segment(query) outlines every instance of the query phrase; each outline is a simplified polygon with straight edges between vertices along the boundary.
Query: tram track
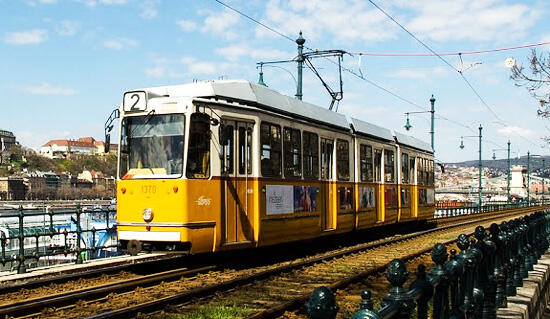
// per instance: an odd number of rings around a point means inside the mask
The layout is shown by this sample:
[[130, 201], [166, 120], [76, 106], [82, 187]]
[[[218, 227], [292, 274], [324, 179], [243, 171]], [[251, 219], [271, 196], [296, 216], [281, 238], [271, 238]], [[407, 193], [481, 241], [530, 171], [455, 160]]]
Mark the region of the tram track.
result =
[[[462, 227], [474, 223], [470, 221], [453, 226], [450, 225], [413, 234], [405, 235], [392, 239], [386, 239], [373, 243], [362, 244], [300, 260], [236, 271], [231, 269], [219, 270], [212, 266], [199, 269], [174, 270], [97, 286], [83, 288], [78, 290], [45, 296], [22, 303], [14, 303], [0, 306], [0, 315], [14, 317], [20, 316], [33, 317], [77, 317], [88, 316], [92, 318], [126, 318], [141, 313], [149, 313], [161, 311], [167, 305], [184, 304], [201, 297], [205, 300], [219, 292], [233, 289], [237, 291], [242, 287], [259, 281], [265, 284], [274, 276], [283, 276], [301, 269], [329, 263], [333, 260], [353, 255], [365, 250], [388, 250], [391, 240], [402, 242], [454, 227]], [[499, 218], [507, 218], [541, 209], [540, 207], [532, 207], [529, 211], [519, 210], [499, 214]], [[321, 284], [310, 277], [306, 277], [309, 285], [287, 287], [281, 290], [296, 291], [301, 288]], [[293, 306], [280, 302], [278, 307], [270, 307], [271, 310], [261, 310], [276, 313]], [[348, 269], [367, 277], [368, 275], [357, 268], [362, 262], [357, 262]], [[348, 278], [339, 278], [342, 283], [358, 280], [355, 275]], [[486, 222], [494, 220], [495, 216], [480, 218], [476, 222]], [[335, 267], [341, 274], [349, 274], [345, 269]], [[304, 300], [299, 298], [293, 304], [299, 304]], [[120, 302], [120, 300], [134, 300], [131, 302]], [[118, 309], [114, 304], [118, 304], [123, 309]], [[384, 263], [376, 267], [386, 267]], [[323, 270], [314, 273], [330, 272]]]

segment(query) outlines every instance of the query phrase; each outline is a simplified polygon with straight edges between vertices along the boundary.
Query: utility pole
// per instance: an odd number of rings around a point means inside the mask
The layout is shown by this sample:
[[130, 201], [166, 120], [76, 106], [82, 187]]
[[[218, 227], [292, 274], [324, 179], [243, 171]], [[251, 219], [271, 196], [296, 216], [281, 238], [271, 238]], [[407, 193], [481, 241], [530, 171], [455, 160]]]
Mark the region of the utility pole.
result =
[[482, 203], [482, 127], [480, 123], [479, 130], [479, 184], [478, 203], [478, 208], [481, 213]]
[[542, 200], [544, 203], [545, 186], [545, 180], [544, 176], [545, 170], [545, 158], [542, 158]]
[[528, 152], [527, 155], [527, 198], [528, 206], [530, 206], [530, 152]]
[[299, 100], [302, 100], [302, 73], [304, 58], [303, 54], [303, 50], [304, 44], [307, 41], [302, 37], [302, 33], [300, 30], [299, 35], [299, 36], [295, 41], [298, 45], [298, 53], [297, 60], [298, 64], [297, 69], [298, 74], [296, 96]]
[[511, 175], [510, 177], [511, 172], [511, 168], [510, 149], [510, 140], [508, 140], [507, 147], [507, 162], [508, 166], [507, 185], [507, 199], [508, 203], [509, 203], [511, 199], [510, 196], [510, 187]]
[[432, 94], [430, 101], [431, 105], [431, 112], [430, 110], [431, 116], [431, 128], [430, 132], [431, 136], [431, 144], [433, 152], [435, 153], [434, 140], [434, 126], [435, 114], [435, 110], [434, 105], [436, 100]]

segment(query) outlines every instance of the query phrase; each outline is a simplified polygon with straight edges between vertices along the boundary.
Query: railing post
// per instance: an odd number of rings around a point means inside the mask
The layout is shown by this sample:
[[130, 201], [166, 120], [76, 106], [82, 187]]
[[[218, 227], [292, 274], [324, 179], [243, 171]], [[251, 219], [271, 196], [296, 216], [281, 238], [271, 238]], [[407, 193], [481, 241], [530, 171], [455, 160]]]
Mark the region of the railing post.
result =
[[514, 284], [515, 288], [523, 286], [523, 278], [521, 274], [521, 268], [524, 268], [522, 252], [521, 246], [519, 242], [519, 234], [518, 223], [517, 219], [511, 221], [512, 229], [511, 227], [513, 248], [514, 262]]
[[1, 249], [2, 258], [1, 261], [2, 265], [4, 268], [6, 261], [6, 254], [5, 247], [6, 249], [7, 239], [5, 233], [2, 231], [1, 233], [0, 231], [1, 239], [0, 241], [2, 246]]
[[446, 265], [446, 269], [450, 276], [451, 303], [451, 311], [450, 318], [463, 318], [460, 308], [461, 304], [460, 280], [464, 273], [464, 266], [462, 262], [458, 257], [456, 249], [451, 249], [451, 254], [450, 259]]
[[506, 258], [504, 234], [500, 232], [500, 227], [496, 223], [492, 223], [489, 229], [491, 236], [491, 241], [495, 243], [496, 247], [496, 252], [494, 258], [494, 269], [493, 274], [496, 285], [495, 305], [498, 309], [498, 307], [506, 307], [507, 303], [506, 292], [506, 278], [504, 262], [505, 258]]
[[525, 221], [526, 233], [525, 235], [528, 242], [528, 252], [530, 256], [530, 260], [529, 269], [530, 271], [534, 270], [534, 266], [538, 261], [537, 249], [535, 249], [535, 245], [536, 245], [535, 241], [536, 231], [534, 224], [534, 215], [530, 215], [525, 217]]
[[469, 318], [473, 316], [477, 318], [482, 318], [482, 310], [484, 295], [481, 284], [480, 285], [481, 277], [481, 273], [483, 257], [483, 253], [475, 239], [471, 239], [469, 252], [471, 260], [472, 281], [471, 300], [470, 313], [465, 316]]
[[329, 287], [321, 287], [315, 288], [313, 292], [305, 306], [310, 319], [332, 319], [336, 318], [337, 313], [339, 309], [336, 303], [335, 297]]
[[19, 247], [18, 266], [18, 271], [17, 269], [18, 274], [21, 274], [26, 273], [25, 259], [24, 234], [24, 211], [22, 205], [19, 206], [18, 222], [19, 234], [18, 233]]
[[421, 264], [417, 266], [416, 280], [410, 285], [409, 290], [419, 289], [423, 292], [421, 296], [417, 301], [417, 319], [428, 319], [428, 301], [432, 298], [433, 294], [433, 287], [427, 279], [426, 269], [425, 265]]
[[431, 254], [432, 259], [435, 264], [435, 266], [429, 273], [432, 280], [436, 280], [439, 284], [435, 286], [435, 291], [433, 301], [433, 318], [449, 318], [449, 299], [448, 295], [449, 279], [445, 266], [448, 256], [446, 246], [440, 243], [434, 245]]
[[481, 264], [479, 265], [480, 273], [480, 281], [479, 285], [483, 289], [484, 295], [483, 301], [482, 318], [487, 319], [496, 319], [496, 281], [494, 276], [495, 266], [495, 255], [497, 248], [495, 242], [487, 238], [487, 234], [485, 228], [482, 226], [477, 226], [475, 232], [475, 238], [479, 241], [476, 243], [478, 247], [483, 253], [483, 258]]
[[374, 308], [374, 304], [372, 300], [372, 294], [370, 290], [363, 290], [361, 294], [360, 310], [368, 310], [372, 311]]
[[81, 223], [81, 215], [82, 211], [79, 202], [76, 206], [76, 220], [77, 226], [76, 224], [77, 243], [76, 252], [77, 256], [76, 260], [76, 264], [82, 264], [83, 260], [81, 254], [82, 251], [81, 246], [81, 238], [82, 234]]
[[463, 274], [459, 280], [459, 304], [464, 305], [463, 313], [467, 311], [468, 305], [471, 305], [471, 292], [473, 288], [472, 267], [468, 250], [470, 243], [468, 236], [464, 234], [458, 235], [457, 244], [458, 248], [461, 250], [458, 257], [463, 267]]
[[410, 319], [415, 307], [415, 303], [413, 297], [407, 294], [407, 290], [403, 286], [408, 278], [409, 272], [407, 271], [405, 262], [399, 259], [395, 259], [391, 261], [387, 270], [386, 277], [392, 286], [389, 291], [389, 295], [382, 300], [386, 304], [399, 304], [399, 310], [395, 317], [398, 319]]

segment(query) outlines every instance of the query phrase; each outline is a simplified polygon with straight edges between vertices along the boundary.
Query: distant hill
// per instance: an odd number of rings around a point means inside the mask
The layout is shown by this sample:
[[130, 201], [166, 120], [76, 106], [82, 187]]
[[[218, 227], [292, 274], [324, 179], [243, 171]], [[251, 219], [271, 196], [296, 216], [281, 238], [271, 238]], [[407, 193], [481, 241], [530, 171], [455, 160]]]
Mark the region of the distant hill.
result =
[[[545, 177], [549, 175], [550, 171], [550, 156], [546, 156], [540, 157], [530, 157], [530, 170], [534, 173], [538, 173], [542, 171], [542, 167], [543, 165], [542, 160], [545, 159]], [[494, 169], [504, 172], [506, 172], [508, 167], [507, 164], [507, 159], [499, 159], [495, 160], [482, 160], [482, 165], [487, 168]], [[445, 166], [454, 165], [460, 167], [478, 167], [478, 160], [473, 160], [471, 161], [467, 161], [455, 163], [444, 163]], [[515, 157], [511, 158], [511, 165], [522, 165], [527, 167], [527, 157], [526, 155], [519, 158]]]

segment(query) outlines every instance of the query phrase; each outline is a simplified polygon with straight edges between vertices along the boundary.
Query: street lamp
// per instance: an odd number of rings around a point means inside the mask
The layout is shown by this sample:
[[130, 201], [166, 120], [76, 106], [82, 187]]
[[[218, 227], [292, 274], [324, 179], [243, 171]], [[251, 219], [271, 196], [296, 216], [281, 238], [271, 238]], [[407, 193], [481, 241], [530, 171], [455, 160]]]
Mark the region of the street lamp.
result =
[[510, 176], [511, 170], [510, 151], [510, 142], [508, 139], [507, 145], [507, 149], [493, 149], [493, 160], [496, 160], [496, 156], [495, 152], [498, 151], [502, 151], [507, 150], [507, 164], [508, 168], [507, 175], [507, 202], [510, 202], [510, 186], [511, 174]]
[[482, 127], [480, 123], [479, 130], [479, 135], [477, 136], [461, 136], [461, 143], [459, 147], [462, 149], [465, 147], [463, 141], [464, 138], [478, 138], [479, 140], [479, 160], [478, 164], [479, 170], [479, 175], [478, 206], [478, 210], [481, 211], [482, 201]]
[[432, 94], [431, 98], [430, 99], [431, 108], [429, 111], [405, 112], [406, 118], [406, 122], [404, 126], [404, 128], [408, 131], [413, 127], [410, 123], [409, 115], [412, 114], [431, 113], [431, 128], [430, 132], [431, 138], [431, 143], [432, 149], [435, 153], [434, 142], [434, 131], [435, 109], [435, 102], [436, 100]]
[[545, 189], [544, 191], [545, 183], [544, 175], [545, 165], [545, 158], [541, 155], [534, 155], [529, 153], [531, 152], [528, 152], [527, 164], [528, 184], [528, 203], [530, 203], [530, 158], [533, 157], [541, 158], [542, 160], [542, 198], [544, 201]]

